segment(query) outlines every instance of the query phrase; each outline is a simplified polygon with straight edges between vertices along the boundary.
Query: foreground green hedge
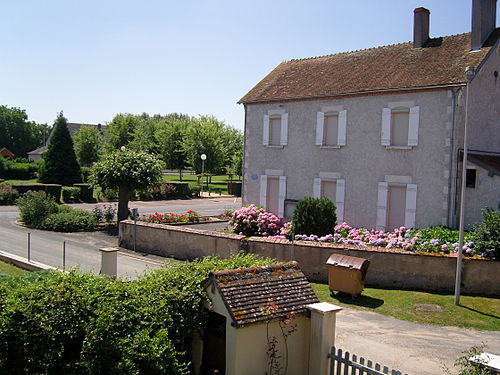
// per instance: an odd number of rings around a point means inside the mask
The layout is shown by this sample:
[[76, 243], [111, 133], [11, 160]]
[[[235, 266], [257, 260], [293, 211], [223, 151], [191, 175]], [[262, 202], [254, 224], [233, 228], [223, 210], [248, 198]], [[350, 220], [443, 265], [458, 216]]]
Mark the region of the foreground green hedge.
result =
[[66, 274], [57, 272], [29, 273], [25, 276], [0, 278], [0, 374], [185, 374], [189, 372], [190, 351], [193, 334], [205, 326], [203, 307], [206, 298], [201, 283], [212, 270], [271, 264], [271, 259], [259, 259], [249, 255], [238, 255], [225, 261], [211, 256], [201, 261], [173, 266], [168, 269], [155, 271], [133, 282], [113, 281], [73, 271]]

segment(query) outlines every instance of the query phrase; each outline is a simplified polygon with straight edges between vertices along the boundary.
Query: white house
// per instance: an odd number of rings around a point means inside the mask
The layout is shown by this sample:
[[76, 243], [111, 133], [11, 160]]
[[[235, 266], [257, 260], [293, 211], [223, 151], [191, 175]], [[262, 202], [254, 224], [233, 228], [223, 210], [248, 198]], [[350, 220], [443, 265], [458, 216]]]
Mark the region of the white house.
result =
[[[467, 225], [479, 221], [482, 207], [499, 208], [500, 198], [500, 51], [500, 28], [495, 28], [496, 0], [473, 0], [472, 33], [433, 38], [429, 37], [430, 11], [422, 7], [414, 10], [414, 41], [410, 42], [281, 63], [240, 100], [245, 109], [245, 138], [243, 204], [259, 204], [281, 217], [290, 218], [297, 201], [308, 196], [326, 196], [336, 203], [338, 222], [344, 221], [356, 226], [389, 230], [399, 226], [422, 227], [437, 225], [456, 226], [458, 222], [461, 160], [465, 119], [466, 93], [468, 86], [468, 146], [470, 150], [467, 178]], [[468, 84], [464, 72], [467, 67], [475, 67], [475, 74]]]

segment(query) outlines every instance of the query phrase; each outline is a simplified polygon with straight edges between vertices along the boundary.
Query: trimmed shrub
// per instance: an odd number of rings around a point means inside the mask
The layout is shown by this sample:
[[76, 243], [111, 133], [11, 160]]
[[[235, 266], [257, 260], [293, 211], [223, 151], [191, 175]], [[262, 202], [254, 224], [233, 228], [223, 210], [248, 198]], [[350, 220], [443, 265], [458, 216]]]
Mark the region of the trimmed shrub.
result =
[[21, 195], [25, 194], [30, 191], [44, 191], [49, 195], [53, 197], [56, 202], [59, 202], [60, 199], [62, 186], [55, 184], [49, 184], [31, 183], [29, 184], [12, 184], [12, 187], [16, 189], [19, 193]]
[[56, 213], [47, 216], [41, 225], [41, 229], [53, 231], [63, 232], [86, 231], [92, 231], [95, 227], [95, 221], [92, 213], [82, 210], [77, 210], [67, 206], [61, 206], [65, 208]]
[[19, 197], [19, 192], [11, 186], [6, 184], [0, 184], [0, 205], [9, 205], [14, 204], [16, 199]]
[[29, 192], [15, 201], [20, 211], [20, 216], [25, 225], [32, 227], [39, 228], [43, 223], [46, 217], [50, 215], [58, 212], [58, 206], [56, 202], [53, 198], [43, 191], [37, 192]]
[[38, 169], [37, 165], [34, 163], [20, 163], [11, 161], [4, 158], [0, 156], [0, 177], [4, 179], [11, 179], [26, 180], [34, 178]]
[[491, 209], [487, 209], [483, 211], [483, 221], [477, 226], [475, 228], [473, 235], [476, 251], [486, 256], [492, 257], [494, 259], [500, 260], [500, 211], [496, 211]]
[[280, 219], [273, 214], [265, 211], [261, 206], [249, 205], [233, 212], [229, 224], [231, 224], [234, 233], [246, 236], [273, 236], [278, 234], [280, 230]]
[[87, 183], [79, 183], [72, 186], [77, 187], [80, 189], [80, 199], [84, 202], [92, 202], [94, 201], [93, 194], [93, 188], [91, 184]]
[[68, 202], [73, 201], [71, 202], [79, 201], [80, 199], [81, 192], [79, 187], [62, 187], [62, 197], [64, 201], [64, 202]]
[[319, 198], [312, 198], [308, 197], [298, 202], [294, 212], [292, 222], [293, 228], [293, 232], [297, 234], [303, 234], [308, 235], [313, 234], [319, 236], [324, 236], [331, 233], [336, 224], [336, 208], [333, 202], [329, 199], [325, 197]]

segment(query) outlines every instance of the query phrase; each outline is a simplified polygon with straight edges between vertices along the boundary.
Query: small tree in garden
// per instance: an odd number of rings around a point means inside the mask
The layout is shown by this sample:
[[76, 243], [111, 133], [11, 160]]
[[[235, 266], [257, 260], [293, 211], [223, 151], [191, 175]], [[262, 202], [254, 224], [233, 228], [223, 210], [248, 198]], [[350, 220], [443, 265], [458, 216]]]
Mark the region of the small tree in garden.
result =
[[323, 236], [332, 233], [333, 229], [336, 224], [336, 208], [333, 202], [329, 199], [325, 197], [319, 198], [309, 198], [311, 197], [298, 201], [292, 220], [293, 226], [293, 232], [297, 234], [304, 234], [308, 235], [313, 234], [319, 236]]
[[99, 160], [100, 153], [102, 142], [101, 136], [99, 132], [96, 128], [89, 126], [83, 126], [74, 136], [74, 147], [76, 155], [80, 165], [91, 165]]
[[60, 112], [54, 124], [54, 130], [46, 153], [45, 154], [39, 170], [39, 181], [43, 183], [53, 183], [67, 186], [71, 186], [75, 183], [81, 182], [81, 171], [74, 151], [73, 144], [67, 125], [67, 121], [62, 112]]
[[161, 174], [162, 162], [152, 155], [142, 152], [137, 152], [123, 148], [115, 151], [105, 156], [100, 162], [96, 163], [92, 171], [91, 178], [92, 183], [101, 187], [111, 189], [118, 188], [119, 195], [118, 214], [117, 212], [118, 221], [126, 219], [128, 215], [128, 204], [130, 195], [135, 189], [144, 188], [157, 184], [161, 178]]

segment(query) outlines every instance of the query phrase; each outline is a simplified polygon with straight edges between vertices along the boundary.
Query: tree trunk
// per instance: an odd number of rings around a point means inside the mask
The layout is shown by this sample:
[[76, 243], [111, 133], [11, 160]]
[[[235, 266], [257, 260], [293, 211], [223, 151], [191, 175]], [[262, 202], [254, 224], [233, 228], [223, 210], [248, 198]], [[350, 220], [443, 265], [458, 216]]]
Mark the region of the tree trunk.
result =
[[182, 168], [180, 168], [179, 171], [179, 180], [182, 181]]
[[124, 220], [128, 218], [128, 204], [130, 196], [131, 189], [128, 186], [124, 185], [120, 185], [119, 188], [119, 195], [118, 212], [117, 214], [118, 222]]

